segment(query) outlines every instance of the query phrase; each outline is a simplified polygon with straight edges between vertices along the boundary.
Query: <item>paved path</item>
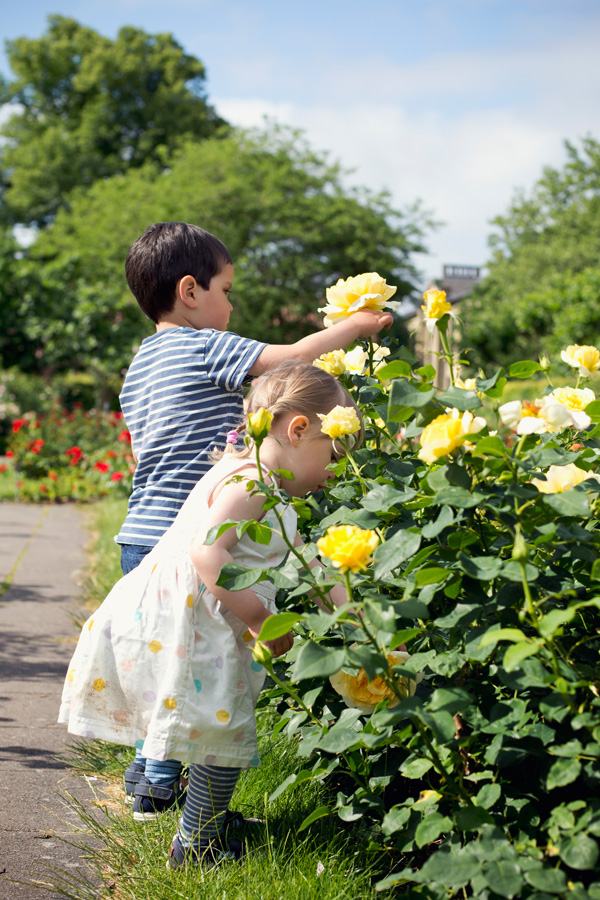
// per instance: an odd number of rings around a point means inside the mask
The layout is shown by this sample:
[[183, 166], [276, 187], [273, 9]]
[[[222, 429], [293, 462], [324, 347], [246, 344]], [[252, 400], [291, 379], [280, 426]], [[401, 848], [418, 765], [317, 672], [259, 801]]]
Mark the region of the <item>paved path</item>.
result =
[[61, 841], [77, 818], [63, 804], [60, 793], [66, 790], [84, 801], [91, 796], [85, 781], [73, 778], [56, 758], [68, 741], [66, 729], [56, 723], [63, 678], [74, 644], [67, 640], [77, 633], [70, 617], [78, 594], [77, 573], [85, 564], [84, 546], [87, 539], [82, 511], [71, 505], [47, 506], [0, 504], [0, 585], [11, 582], [0, 598], [0, 900], [57, 900], [57, 893], [11, 880], [29, 881], [47, 865], [65, 871], [81, 865], [78, 850]]

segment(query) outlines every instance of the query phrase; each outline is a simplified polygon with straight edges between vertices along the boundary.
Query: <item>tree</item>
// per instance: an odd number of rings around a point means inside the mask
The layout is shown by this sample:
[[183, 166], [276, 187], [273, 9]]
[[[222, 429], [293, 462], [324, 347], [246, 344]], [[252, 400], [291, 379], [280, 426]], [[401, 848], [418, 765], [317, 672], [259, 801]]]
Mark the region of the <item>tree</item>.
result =
[[205, 139], [225, 124], [208, 104], [203, 93], [205, 71], [202, 62], [186, 54], [170, 34], [151, 35], [132, 27], [123, 27], [113, 41], [71, 19], [50, 15], [48, 31], [36, 40], [22, 38], [7, 42], [7, 54], [15, 79], [4, 84], [2, 103], [15, 105], [15, 111], [0, 130], [6, 141], [0, 149], [0, 168], [4, 190], [5, 211], [10, 222], [47, 224], [61, 207], [68, 205], [71, 192], [77, 186], [89, 186], [98, 179], [122, 173], [152, 161], [164, 165], [171, 151], [186, 137]]
[[53, 224], [42, 232], [30, 252], [30, 262], [55, 277], [62, 272], [68, 289], [49, 306], [42, 297], [27, 326], [44, 347], [44, 335], [52, 333], [56, 365], [81, 367], [92, 363], [112, 372], [129, 364], [133, 346], [153, 330], [129, 293], [124, 276], [124, 259], [131, 244], [151, 222], [174, 220], [194, 222], [217, 234], [230, 247], [237, 275], [232, 298], [234, 309], [229, 327], [248, 336], [274, 342], [292, 341], [318, 326], [327, 284], [361, 271], [377, 270], [398, 287], [398, 300], [410, 292], [415, 271], [411, 255], [421, 249], [423, 222], [415, 211], [399, 212], [390, 207], [388, 195], [343, 187], [341, 169], [309, 149], [298, 134], [276, 130], [263, 135], [235, 133], [226, 138], [187, 144], [175, 153], [166, 172], [153, 162], [74, 193], [70, 210], [60, 210]]
[[568, 161], [562, 170], [547, 168], [529, 196], [522, 192], [516, 195], [506, 215], [497, 217], [493, 223], [500, 231], [489, 240], [494, 252], [487, 277], [464, 305], [464, 346], [474, 348], [470, 358], [479, 363], [509, 363], [525, 356], [530, 358], [545, 352], [556, 352], [567, 343], [593, 343], [600, 340], [600, 305], [591, 295], [600, 281], [600, 142], [588, 136], [581, 143], [581, 149], [566, 141]]

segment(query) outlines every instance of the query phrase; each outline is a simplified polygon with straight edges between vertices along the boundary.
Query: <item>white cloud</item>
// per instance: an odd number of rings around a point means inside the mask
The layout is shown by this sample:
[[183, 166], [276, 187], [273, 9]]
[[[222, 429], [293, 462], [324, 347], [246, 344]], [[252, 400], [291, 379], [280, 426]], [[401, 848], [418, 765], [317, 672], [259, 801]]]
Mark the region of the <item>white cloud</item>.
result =
[[515, 50], [457, 55], [400, 66], [387, 61], [364, 59], [350, 67], [332, 67], [322, 81], [319, 102], [277, 103], [259, 98], [221, 98], [214, 101], [221, 115], [245, 127], [262, 125], [264, 116], [305, 130], [312, 145], [329, 151], [347, 167], [356, 168], [351, 180], [376, 189], [388, 187], [397, 205], [404, 206], [418, 198], [446, 225], [428, 239], [431, 254], [418, 263], [428, 276], [438, 274], [443, 263], [482, 264], [490, 257], [487, 245], [491, 218], [505, 211], [517, 187], [531, 188], [545, 165], [562, 166], [564, 159], [563, 138], [576, 139], [590, 132], [600, 137], [600, 118], [596, 99], [600, 91], [600, 70], [594, 62], [598, 35], [589, 33], [582, 38], [537, 51]]

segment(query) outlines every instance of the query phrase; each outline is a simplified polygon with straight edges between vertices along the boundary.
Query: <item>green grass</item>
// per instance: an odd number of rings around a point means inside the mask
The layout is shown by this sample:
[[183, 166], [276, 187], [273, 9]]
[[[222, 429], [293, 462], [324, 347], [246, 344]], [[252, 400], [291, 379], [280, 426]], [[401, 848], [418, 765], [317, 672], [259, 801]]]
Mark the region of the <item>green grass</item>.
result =
[[11, 465], [9, 468], [4, 471], [0, 472], [0, 502], [5, 501], [14, 501], [17, 499], [16, 492], [16, 480], [14, 470]]
[[[130, 809], [125, 806], [121, 775], [133, 753], [133, 749], [98, 741], [74, 740], [63, 759], [77, 775], [100, 775], [96, 784], [98, 805], [85, 806], [71, 798], [67, 801], [79, 818], [80, 832], [71, 838], [87, 861], [87, 871], [49, 869], [44, 880], [59, 895], [72, 900], [111, 898], [118, 900], [324, 900], [372, 900], [389, 897], [389, 893], [375, 893], [374, 884], [387, 873], [386, 859], [368, 852], [369, 837], [360, 822], [345, 826], [335, 815], [321, 819], [299, 832], [302, 822], [315, 809], [325, 804], [333, 807], [335, 801], [324, 784], [310, 782], [269, 802], [270, 795], [297, 766], [295, 744], [282, 736], [273, 741], [269, 738], [274, 712], [269, 710], [259, 712], [261, 767], [242, 772], [231, 806], [246, 815], [264, 818], [266, 824], [255, 826], [252, 836], [242, 834], [249, 852], [241, 864], [223, 863], [212, 870], [188, 866], [174, 872], [166, 868], [167, 852], [177, 824], [178, 812], [164, 813], [157, 821], [143, 825], [133, 822]], [[118, 547], [112, 541], [125, 515], [125, 501], [102, 501], [89, 510], [89, 522], [92, 533], [89, 570], [83, 587], [87, 609], [97, 607], [120, 574]]]

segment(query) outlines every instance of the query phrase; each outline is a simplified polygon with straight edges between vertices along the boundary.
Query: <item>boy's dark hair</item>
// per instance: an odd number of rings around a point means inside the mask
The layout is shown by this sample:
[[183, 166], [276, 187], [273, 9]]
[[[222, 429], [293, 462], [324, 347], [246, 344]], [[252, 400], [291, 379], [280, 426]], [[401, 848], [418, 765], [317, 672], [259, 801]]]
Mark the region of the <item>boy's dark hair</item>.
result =
[[177, 222], [165, 222], [150, 225], [130, 248], [125, 263], [126, 276], [130, 288], [144, 314], [157, 324], [175, 305], [175, 289], [179, 280], [186, 275], [192, 275], [201, 287], [207, 290], [213, 277], [219, 273], [232, 259], [227, 247], [214, 235], [195, 225]]

